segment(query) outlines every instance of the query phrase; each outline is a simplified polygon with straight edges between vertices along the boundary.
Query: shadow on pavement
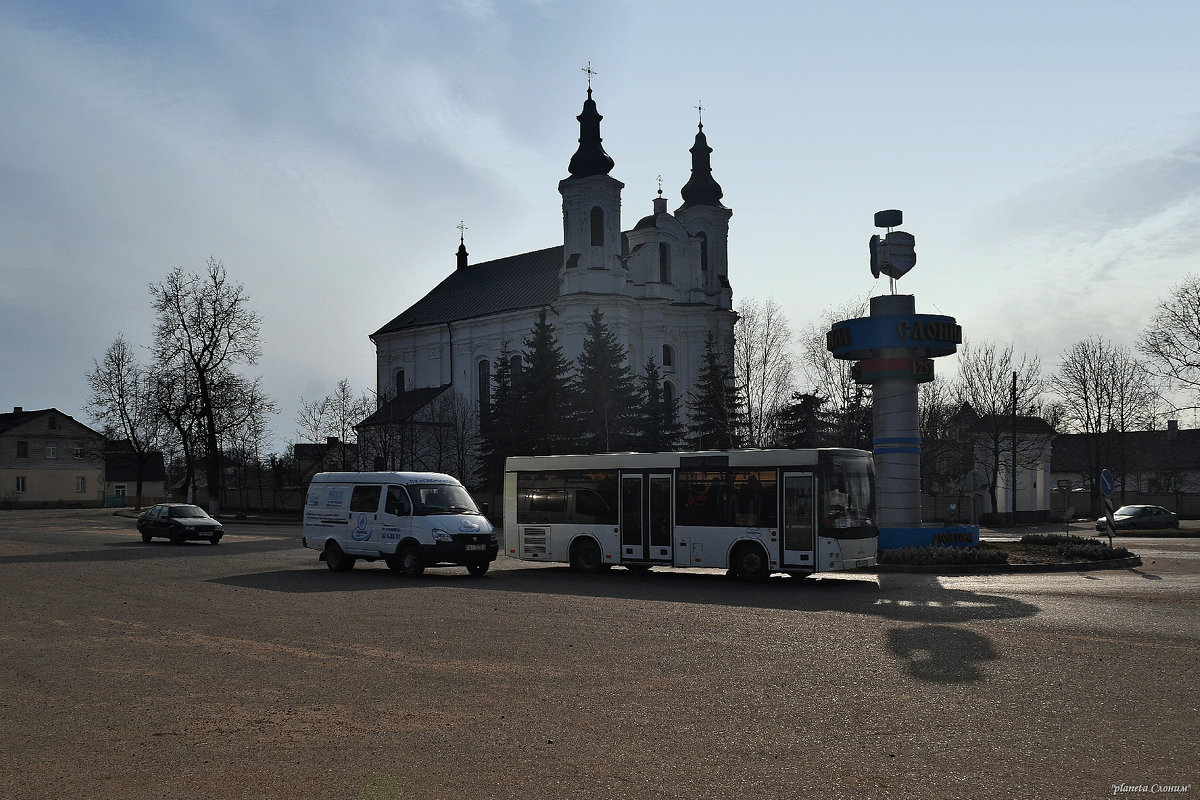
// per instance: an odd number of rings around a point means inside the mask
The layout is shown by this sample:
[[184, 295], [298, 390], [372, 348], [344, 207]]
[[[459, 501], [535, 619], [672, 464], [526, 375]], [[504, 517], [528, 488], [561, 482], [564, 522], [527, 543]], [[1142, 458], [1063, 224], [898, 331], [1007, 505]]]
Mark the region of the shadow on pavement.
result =
[[311, 569], [270, 571], [211, 579], [211, 583], [286, 593], [449, 591], [477, 593], [491, 608], [495, 591], [597, 599], [620, 599], [647, 602], [692, 604], [789, 612], [875, 616], [898, 624], [882, 632], [891, 653], [914, 679], [935, 683], [966, 683], [984, 680], [983, 664], [999, 658], [991, 640], [980, 632], [959, 627], [981, 621], [1030, 617], [1040, 612], [1036, 605], [1014, 598], [943, 586], [936, 575], [846, 575], [809, 579], [775, 577], [765, 583], [747, 583], [731, 579], [717, 571], [657, 571], [638, 575], [617, 568], [605, 574], [583, 575], [559, 566], [498, 569], [481, 578], [468, 575], [462, 568], [432, 568], [419, 578], [408, 578], [385, 568], [360, 567], [341, 574], [314, 565]]

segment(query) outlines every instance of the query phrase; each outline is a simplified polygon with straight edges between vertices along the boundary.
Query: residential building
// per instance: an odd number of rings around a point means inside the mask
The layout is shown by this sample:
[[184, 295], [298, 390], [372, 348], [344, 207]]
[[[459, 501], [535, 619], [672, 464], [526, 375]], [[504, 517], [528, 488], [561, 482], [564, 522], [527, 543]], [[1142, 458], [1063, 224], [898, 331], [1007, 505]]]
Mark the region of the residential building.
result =
[[1100, 471], [1107, 469], [1114, 477], [1113, 505], [1138, 504], [1162, 505], [1185, 516], [1200, 516], [1200, 429], [1180, 429], [1173, 421], [1163, 430], [1094, 433], [1086, 434], [1062, 434], [1055, 438], [1050, 477], [1059, 493], [1069, 493], [1075, 498], [1071, 503], [1078, 515], [1098, 516], [1103, 510], [1099, 482]]
[[[116, 507], [136, 504], [138, 493], [138, 470], [137, 459], [128, 440], [110, 441], [105, 443], [104, 454], [105, 463], [104, 492], [106, 505]], [[142, 467], [141, 505], [145, 506], [168, 500], [167, 479], [164, 458], [162, 452], [148, 452]]]
[[12, 412], [0, 414], [0, 505], [11, 507], [52, 507], [56, 506], [97, 507], [104, 505], [104, 484], [103, 435], [55, 408], [28, 411], [16, 406]]

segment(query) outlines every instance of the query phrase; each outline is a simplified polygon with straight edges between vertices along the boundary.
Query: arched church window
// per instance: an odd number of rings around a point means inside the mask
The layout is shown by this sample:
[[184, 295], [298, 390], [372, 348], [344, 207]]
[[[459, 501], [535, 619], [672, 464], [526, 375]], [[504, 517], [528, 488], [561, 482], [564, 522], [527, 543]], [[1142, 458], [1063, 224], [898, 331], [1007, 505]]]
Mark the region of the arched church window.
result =
[[401, 394], [406, 390], [405, 372], [402, 368], [396, 371], [395, 380], [395, 392], [398, 397]]
[[676, 391], [674, 385], [669, 381], [664, 381], [662, 389], [663, 405], [669, 405], [675, 402], [676, 396]]
[[662, 364], [664, 369], [674, 367], [674, 349], [669, 345], [663, 345], [662, 352]]
[[485, 359], [479, 362], [478, 367], [478, 397], [480, 417], [485, 418], [490, 408], [490, 362]]
[[671, 255], [669, 243], [659, 243], [659, 282], [668, 284], [672, 282], [671, 277]]
[[604, 246], [604, 211], [598, 206], [592, 208], [590, 213], [591, 241], [592, 246]]
[[707, 272], [708, 268], [708, 260], [709, 256], [708, 249], [708, 242], [706, 233], [702, 231], [698, 235], [700, 242], [700, 265], [702, 272]]

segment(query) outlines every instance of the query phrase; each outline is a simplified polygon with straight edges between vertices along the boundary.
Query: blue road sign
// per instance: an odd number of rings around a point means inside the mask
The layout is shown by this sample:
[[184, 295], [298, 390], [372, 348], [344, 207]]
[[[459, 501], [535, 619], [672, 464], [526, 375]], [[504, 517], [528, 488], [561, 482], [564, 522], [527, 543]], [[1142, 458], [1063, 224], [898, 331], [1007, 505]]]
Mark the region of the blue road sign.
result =
[[1101, 493], [1106, 497], [1110, 497], [1114, 491], [1115, 481], [1113, 475], [1108, 469], [1103, 469], [1100, 476], [1100, 483]]

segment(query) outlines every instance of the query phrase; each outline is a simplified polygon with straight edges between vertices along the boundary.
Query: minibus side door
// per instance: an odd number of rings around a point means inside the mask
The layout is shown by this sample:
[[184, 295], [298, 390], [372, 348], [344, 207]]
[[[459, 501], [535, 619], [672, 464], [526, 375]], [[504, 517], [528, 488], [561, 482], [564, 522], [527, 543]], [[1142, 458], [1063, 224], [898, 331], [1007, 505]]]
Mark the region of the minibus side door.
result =
[[400, 485], [389, 485], [384, 496], [384, 508], [379, 520], [380, 535], [379, 550], [385, 554], [394, 553], [399, 542], [403, 541], [410, 534], [412, 522], [412, 503], [405, 487]]
[[353, 489], [348, 513], [346, 537], [343, 543], [343, 550], [349, 553], [364, 554], [378, 553], [380, 549], [378, 525], [381, 497], [384, 487], [380, 485], [356, 485]]

